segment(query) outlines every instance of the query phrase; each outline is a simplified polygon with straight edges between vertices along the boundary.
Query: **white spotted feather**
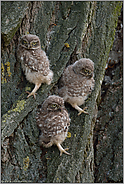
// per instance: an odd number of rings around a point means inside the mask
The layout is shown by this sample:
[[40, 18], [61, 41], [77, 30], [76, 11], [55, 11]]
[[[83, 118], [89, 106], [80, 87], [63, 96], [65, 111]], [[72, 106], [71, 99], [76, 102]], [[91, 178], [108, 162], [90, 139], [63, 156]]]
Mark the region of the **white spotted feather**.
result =
[[[92, 91], [94, 88], [95, 83], [94, 76], [94, 64], [92, 60], [85, 58], [81, 58], [81, 59], [77, 61], [73, 64], [68, 66], [65, 70], [60, 81], [59, 97], [60, 95], [64, 100], [65, 101], [71, 104], [75, 109], [79, 111], [79, 116], [82, 112], [87, 114], [89, 113], [85, 111], [78, 106], [80, 106], [84, 103], [88, 96]], [[86, 107], [85, 108], [86, 110]]]
[[42, 83], [45, 83], [49, 85], [51, 84], [53, 78], [53, 74], [52, 69], [51, 71], [49, 67], [50, 63], [48, 57], [47, 57], [45, 52], [41, 49], [40, 41], [38, 37], [39, 36], [29, 34], [27, 35], [23, 35], [21, 38], [18, 46], [17, 55], [18, 58], [21, 63], [22, 68], [25, 74], [26, 78], [30, 83], [34, 83], [35, 85], [35, 87], [31, 93], [27, 92], [30, 94], [27, 97], [27, 98], [32, 95], [36, 98], [35, 95], [36, 91], [38, 90]]
[[[70, 119], [67, 111], [64, 106], [64, 101], [61, 97], [54, 95], [50, 96], [44, 101], [44, 102], [41, 109], [39, 111], [36, 118], [37, 120], [37, 124], [40, 130], [41, 130], [41, 134], [39, 140], [41, 145], [42, 145], [45, 147], [49, 147], [53, 145], [54, 143], [58, 147], [60, 151], [60, 155], [62, 155], [63, 152], [69, 155], [69, 153], [65, 151], [67, 149], [63, 149], [61, 145], [62, 143], [65, 139], [67, 135], [68, 129], [70, 125]], [[56, 107], [57, 105], [57, 109]]]

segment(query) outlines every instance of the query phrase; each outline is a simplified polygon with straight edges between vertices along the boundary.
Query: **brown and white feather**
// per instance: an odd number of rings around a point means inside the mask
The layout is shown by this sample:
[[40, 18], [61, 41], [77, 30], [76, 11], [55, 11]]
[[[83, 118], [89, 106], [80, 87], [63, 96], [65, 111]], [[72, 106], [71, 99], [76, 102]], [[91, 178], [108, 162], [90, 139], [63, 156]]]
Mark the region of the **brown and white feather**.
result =
[[[64, 105], [64, 101], [61, 97], [54, 95], [50, 96], [44, 101], [44, 102], [41, 109], [39, 109], [39, 111], [37, 114], [37, 125], [38, 127], [41, 131], [40, 139], [39, 140], [40, 144], [44, 146], [45, 147], [49, 147], [53, 145], [54, 144], [61, 144], [65, 139], [67, 135], [68, 129], [70, 125], [70, 119], [67, 110], [66, 110]], [[51, 110], [50, 111], [49, 107], [53, 104], [57, 104], [59, 108]]]
[[[77, 61], [73, 64], [68, 66], [63, 73], [62, 77], [61, 78], [60, 83], [59, 96], [61, 96], [64, 100], [65, 101], [71, 104], [75, 104], [79, 106], [83, 104], [87, 98], [90, 93], [91, 93], [94, 88], [95, 83], [94, 76], [94, 64], [92, 60], [85, 58], [83, 58]], [[82, 74], [80, 73], [81, 69], [85, 70], [90, 71], [90, 74], [85, 75], [85, 73]]]
[[23, 35], [21, 38], [18, 46], [17, 55], [18, 58], [21, 63], [22, 68], [25, 74], [26, 78], [30, 83], [34, 83], [36, 87], [36, 85], [40, 87], [41, 84], [44, 83], [50, 85], [53, 78], [53, 73], [51, 69], [50, 71], [50, 62], [46, 54], [41, 48], [40, 41], [38, 37], [39, 36], [29, 34], [27, 35]]

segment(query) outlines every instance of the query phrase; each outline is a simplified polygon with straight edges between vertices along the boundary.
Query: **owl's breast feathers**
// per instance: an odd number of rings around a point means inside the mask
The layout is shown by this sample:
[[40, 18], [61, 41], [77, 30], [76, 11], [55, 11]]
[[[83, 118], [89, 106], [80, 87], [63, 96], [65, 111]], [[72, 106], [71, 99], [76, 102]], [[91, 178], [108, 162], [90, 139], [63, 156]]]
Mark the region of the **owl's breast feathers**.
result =
[[60, 113], [56, 112], [58, 113], [53, 112], [47, 113], [49, 112], [44, 113], [44, 111], [41, 112], [39, 116], [39, 119], [37, 120], [37, 124], [39, 128], [42, 132], [42, 134], [46, 137], [52, 137], [62, 133], [63, 132], [67, 131], [69, 126], [70, 126], [70, 119], [67, 112], [66, 111], [65, 109], [62, 114], [60, 111]]
[[34, 49], [30, 50], [24, 49], [20, 58], [21, 58], [21, 62], [23, 66], [23, 68], [26, 67], [30, 67], [28, 68], [32, 70], [31, 71], [44, 73], [42, 74], [46, 76], [47, 75], [48, 75], [50, 69], [49, 68], [49, 62], [48, 57], [47, 57], [45, 52], [43, 50], [39, 49], [33, 50]]
[[95, 82], [93, 78], [89, 78], [89, 80], [87, 77], [75, 74], [72, 68], [72, 65], [71, 65], [66, 68], [60, 81], [61, 88], [59, 90], [59, 95], [62, 97], [66, 96], [66, 94], [73, 97], [84, 96], [82, 95], [90, 94], [93, 89], [94, 89], [94, 86]]

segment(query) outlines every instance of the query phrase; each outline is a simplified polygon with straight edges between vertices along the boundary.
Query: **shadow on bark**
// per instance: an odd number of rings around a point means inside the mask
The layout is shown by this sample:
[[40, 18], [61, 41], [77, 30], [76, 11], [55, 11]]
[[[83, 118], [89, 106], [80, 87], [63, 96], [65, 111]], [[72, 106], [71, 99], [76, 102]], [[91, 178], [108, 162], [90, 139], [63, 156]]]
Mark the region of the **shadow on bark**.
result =
[[[101, 87], [104, 76], [106, 63], [108, 55], [114, 41], [115, 29], [122, 4], [121, 2], [82, 2], [78, 1], [72, 2], [46, 2], [31, 1], [27, 2], [2, 2], [1, 10], [2, 18], [2, 28], [1, 32], [2, 36], [2, 61], [1, 65], [2, 85], [2, 89], [1, 93], [2, 97], [2, 120], [1, 127], [2, 131], [1, 135], [2, 143], [2, 182], [60, 182], [68, 183], [79, 182], [94, 182], [94, 171], [93, 167], [94, 163], [93, 138], [93, 130], [97, 114], [97, 100]], [[95, 88], [94, 90], [86, 102], [88, 109], [89, 115], [83, 115], [77, 116], [77, 111], [73, 109], [70, 105], [66, 104], [66, 107], [70, 115], [71, 123], [68, 138], [63, 142], [64, 147], [68, 146], [70, 149], [71, 156], [63, 155], [59, 157], [58, 149], [54, 146], [48, 149], [40, 148], [38, 142], [39, 131], [36, 125], [35, 117], [37, 106], [42, 104], [43, 100], [50, 94], [57, 94], [58, 82], [65, 67], [69, 64], [74, 62], [81, 57], [87, 57], [93, 60], [95, 64]], [[40, 37], [42, 50], [45, 50], [51, 62], [50, 64], [54, 74], [54, 78], [52, 84], [49, 86], [43, 84], [38, 91], [36, 100], [31, 97], [27, 100], [25, 90], [33, 88], [34, 85], [27, 82], [23, 73], [21, 67], [16, 58], [16, 50], [20, 36], [28, 33], [35, 34]], [[69, 44], [69, 48], [65, 47], [65, 43]]]

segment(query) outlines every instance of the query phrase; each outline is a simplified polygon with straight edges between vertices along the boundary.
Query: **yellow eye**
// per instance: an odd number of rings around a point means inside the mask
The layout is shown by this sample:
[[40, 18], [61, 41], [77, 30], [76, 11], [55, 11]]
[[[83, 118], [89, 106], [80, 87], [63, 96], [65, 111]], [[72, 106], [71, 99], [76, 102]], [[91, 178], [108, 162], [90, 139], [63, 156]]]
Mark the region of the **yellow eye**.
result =
[[33, 45], [36, 45], [36, 42], [33, 42]]
[[55, 104], [49, 104], [47, 110], [54, 111], [60, 110], [60, 109], [59, 105], [54, 103]]
[[24, 44], [28, 44], [27, 43], [24, 39], [22, 43]]
[[51, 109], [55, 110], [59, 109], [59, 108], [58, 104], [51, 104]]
[[89, 71], [85, 69], [85, 73], [87, 73]]
[[52, 104], [52, 107], [55, 107], [53, 108], [57, 107], [57, 104]]

